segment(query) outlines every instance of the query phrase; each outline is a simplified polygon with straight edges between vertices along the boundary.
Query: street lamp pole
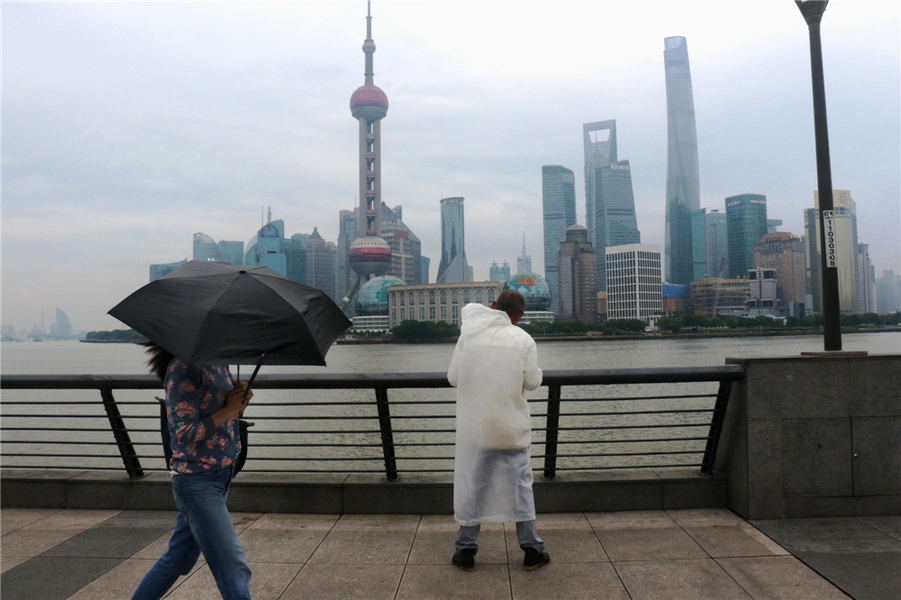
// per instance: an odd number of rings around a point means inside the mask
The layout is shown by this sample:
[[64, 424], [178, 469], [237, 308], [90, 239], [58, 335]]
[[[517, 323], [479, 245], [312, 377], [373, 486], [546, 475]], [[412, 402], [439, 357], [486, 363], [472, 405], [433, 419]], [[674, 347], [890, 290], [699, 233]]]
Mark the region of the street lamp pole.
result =
[[822, 309], [824, 329], [824, 351], [842, 351], [838, 277], [834, 225], [834, 209], [824, 81], [822, 49], [820, 35], [820, 22], [829, 0], [795, 0], [808, 26], [809, 31], [815, 134], [819, 205], [820, 263], [822, 290]]

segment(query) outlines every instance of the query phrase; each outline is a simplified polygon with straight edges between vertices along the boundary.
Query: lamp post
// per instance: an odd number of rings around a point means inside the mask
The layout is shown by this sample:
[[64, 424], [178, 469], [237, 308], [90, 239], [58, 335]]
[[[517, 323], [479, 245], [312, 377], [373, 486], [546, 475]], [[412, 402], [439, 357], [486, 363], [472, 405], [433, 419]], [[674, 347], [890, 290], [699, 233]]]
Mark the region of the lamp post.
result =
[[822, 310], [824, 326], [824, 351], [838, 351], [842, 350], [838, 277], [834, 231], [834, 209], [825, 97], [822, 51], [820, 35], [820, 23], [829, 0], [795, 0], [808, 26], [809, 31], [813, 100], [819, 205], [820, 255], [820, 264], [822, 288]]

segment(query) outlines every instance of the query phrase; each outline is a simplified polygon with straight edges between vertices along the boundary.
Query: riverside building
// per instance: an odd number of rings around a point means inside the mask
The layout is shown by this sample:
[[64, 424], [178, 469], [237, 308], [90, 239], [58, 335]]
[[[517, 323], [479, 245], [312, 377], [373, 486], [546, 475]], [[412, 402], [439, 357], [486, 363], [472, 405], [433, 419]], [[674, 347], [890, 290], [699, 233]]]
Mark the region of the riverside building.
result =
[[662, 314], [662, 279], [660, 246], [648, 244], [630, 244], [606, 248], [605, 254], [608, 279], [607, 294], [607, 320], [620, 319], [639, 319], [653, 326]]

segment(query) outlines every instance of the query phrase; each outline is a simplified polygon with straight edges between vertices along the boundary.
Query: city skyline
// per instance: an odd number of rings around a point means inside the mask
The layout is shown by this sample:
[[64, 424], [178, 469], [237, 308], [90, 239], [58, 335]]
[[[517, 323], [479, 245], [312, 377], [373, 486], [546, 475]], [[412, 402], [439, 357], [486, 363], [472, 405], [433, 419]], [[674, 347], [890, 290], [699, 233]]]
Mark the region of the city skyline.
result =
[[[361, 22], [366, 2], [257, 4], [4, 4], [3, 322], [26, 328], [39, 322], [41, 308], [63, 307], [76, 329], [111, 329], [117, 323], [104, 312], [146, 281], [147, 265], [189, 257], [193, 232], [246, 242], [262, 206], [270, 206], [296, 231], [319, 231], [326, 240], [338, 240], [339, 210], [358, 204], [357, 132], [348, 114], [347, 95], [360, 81]], [[666, 181], [666, 117], [662, 40], [683, 35], [690, 45], [700, 164], [701, 208], [724, 210], [724, 198], [749, 192], [767, 195], [770, 217], [784, 220], [781, 230], [803, 235], [803, 210], [812, 207], [816, 184], [807, 30], [798, 10], [790, 0], [764, 0], [744, 9], [746, 26], [737, 32], [729, 3], [654, 3], [654, 10], [608, 2], [560, 2], [550, 12], [530, 3], [464, 2], [447, 7], [384, 1], [371, 4], [379, 41], [378, 82], [393, 102], [384, 140], [384, 203], [404, 207], [404, 220], [422, 239], [422, 253], [436, 264], [440, 253], [439, 199], [454, 196], [467, 197], [467, 257], [478, 279], [486, 279], [491, 260], [513, 262], [525, 235], [539, 273], [543, 271], [540, 166], [555, 163], [579, 172], [582, 163], [581, 124], [616, 119], [620, 155], [630, 158], [638, 224], [644, 242], [663, 246], [663, 207]], [[876, 272], [899, 268], [898, 6], [833, 2], [826, 11], [822, 28], [834, 188], [850, 190], [857, 202], [860, 243], [867, 244]], [[599, 19], [618, 24], [602, 41], [592, 34]], [[576, 207], [584, 206], [584, 189], [576, 185]]]

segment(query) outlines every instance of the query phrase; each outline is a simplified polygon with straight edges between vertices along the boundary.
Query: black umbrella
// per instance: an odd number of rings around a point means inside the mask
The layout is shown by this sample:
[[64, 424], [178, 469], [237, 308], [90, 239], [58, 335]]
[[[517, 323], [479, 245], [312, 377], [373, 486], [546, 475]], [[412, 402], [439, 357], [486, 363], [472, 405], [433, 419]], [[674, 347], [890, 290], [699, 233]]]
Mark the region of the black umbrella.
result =
[[336, 304], [321, 290], [293, 282], [266, 267], [239, 267], [199, 261], [190, 261], [175, 271], [140, 288], [108, 312], [180, 359], [190, 364], [228, 363], [261, 365], [264, 360], [268, 364], [294, 364], [325, 365], [325, 356], [333, 342], [351, 323]]

